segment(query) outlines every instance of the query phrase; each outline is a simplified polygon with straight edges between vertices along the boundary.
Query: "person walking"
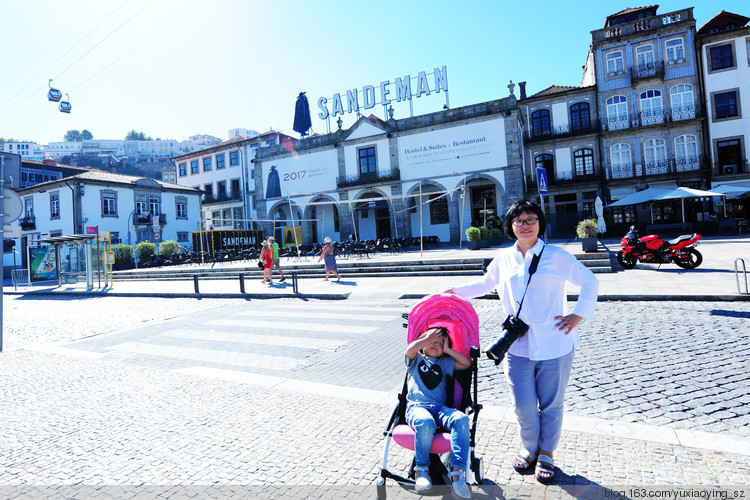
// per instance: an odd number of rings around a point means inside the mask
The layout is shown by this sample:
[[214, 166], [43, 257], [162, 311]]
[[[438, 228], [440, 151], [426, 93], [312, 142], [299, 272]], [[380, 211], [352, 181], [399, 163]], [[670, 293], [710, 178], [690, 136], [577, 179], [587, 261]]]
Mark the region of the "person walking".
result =
[[273, 262], [271, 268], [271, 272], [275, 266], [281, 277], [279, 282], [285, 282], [284, 274], [280, 266], [279, 245], [275, 242], [275, 238], [271, 235], [268, 240], [273, 252]]
[[[520, 473], [531, 472], [536, 464], [535, 473], [537, 480], [546, 484], [553, 480], [555, 473], [553, 456], [561, 435], [565, 391], [571, 370], [574, 354], [579, 342], [578, 326], [583, 319], [593, 317], [598, 295], [599, 282], [595, 275], [571, 254], [562, 248], [547, 244], [539, 238], [545, 231], [546, 221], [543, 211], [537, 204], [522, 199], [510, 206], [505, 215], [504, 224], [505, 233], [517, 242], [512, 247], [501, 250], [488, 266], [485, 275], [476, 282], [453, 288], [447, 291], [467, 298], [480, 296], [496, 288], [502, 299], [503, 311], [509, 315], [518, 314], [520, 319], [528, 325], [528, 331], [510, 346], [503, 362], [507, 381], [520, 430], [523, 449], [514, 459], [513, 468]], [[582, 287], [572, 313], [566, 313], [566, 282]], [[537, 262], [536, 272], [530, 270], [533, 261]], [[519, 314], [518, 310], [521, 301], [523, 305]]]
[[338, 272], [331, 237], [324, 237], [324, 246], [320, 257], [318, 262], [324, 259], [325, 268], [326, 272], [324, 281], [328, 281], [329, 275], [331, 272], [335, 275], [338, 281], [340, 280], [340, 276]]
[[264, 283], [273, 284], [272, 277], [271, 267], [273, 262], [273, 251], [268, 240], [264, 240], [262, 243], [262, 248], [260, 256], [260, 261], [263, 265], [263, 270], [264, 276], [262, 282]]

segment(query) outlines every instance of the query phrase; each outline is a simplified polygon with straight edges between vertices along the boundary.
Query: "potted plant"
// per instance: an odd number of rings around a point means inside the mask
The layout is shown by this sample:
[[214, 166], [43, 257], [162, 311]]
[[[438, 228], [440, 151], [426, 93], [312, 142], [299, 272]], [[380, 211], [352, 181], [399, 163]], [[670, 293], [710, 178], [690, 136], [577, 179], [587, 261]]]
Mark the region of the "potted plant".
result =
[[586, 219], [579, 222], [576, 228], [576, 236], [582, 240], [582, 248], [584, 252], [596, 252], [598, 247], [598, 241], [597, 236], [599, 231], [597, 223], [595, 219]]
[[465, 232], [468, 242], [468, 249], [472, 250], [476, 250], [480, 248], [479, 244], [480, 242], [480, 228], [472, 226], [466, 229]]
[[498, 228], [493, 228], [490, 232], [490, 245], [493, 246], [500, 246], [502, 241], [502, 231]]
[[484, 226], [480, 226], [479, 228], [480, 232], [480, 245], [479, 243], [480, 248], [487, 248], [491, 245], [489, 240], [490, 236], [490, 232], [488, 228]]
[[111, 248], [115, 255], [115, 263], [113, 266], [113, 270], [122, 270], [131, 269], [135, 268], [134, 263], [133, 249], [132, 245], [119, 244]]

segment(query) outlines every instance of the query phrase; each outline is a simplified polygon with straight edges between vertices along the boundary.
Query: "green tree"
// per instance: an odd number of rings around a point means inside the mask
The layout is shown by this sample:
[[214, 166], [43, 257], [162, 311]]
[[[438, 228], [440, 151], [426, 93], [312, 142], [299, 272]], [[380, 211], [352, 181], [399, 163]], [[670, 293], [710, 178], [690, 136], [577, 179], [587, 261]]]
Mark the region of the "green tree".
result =
[[93, 139], [93, 135], [89, 130], [85, 129], [83, 129], [80, 134], [81, 140], [91, 140]]
[[64, 136], [64, 141], [67, 142], [78, 142], [82, 140], [80, 131], [76, 130], [68, 130]]
[[137, 131], [133, 129], [133, 130], [129, 131], [125, 137], [125, 140], [133, 140], [148, 141], [153, 140], [150, 136], [146, 136], [142, 131]]

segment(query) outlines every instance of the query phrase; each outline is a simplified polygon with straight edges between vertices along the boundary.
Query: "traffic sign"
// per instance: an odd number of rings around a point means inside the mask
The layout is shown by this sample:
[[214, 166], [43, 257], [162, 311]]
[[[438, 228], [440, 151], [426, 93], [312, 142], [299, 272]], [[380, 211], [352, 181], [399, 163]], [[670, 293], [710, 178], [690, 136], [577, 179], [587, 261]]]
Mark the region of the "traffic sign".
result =
[[21, 226], [17, 225], [13, 226], [5, 224], [3, 227], [3, 238], [15, 239], [21, 237]]
[[152, 222], [154, 227], [159, 227], [160, 220], [159, 216], [153, 216]]
[[4, 222], [7, 223], [13, 222], [18, 219], [23, 211], [23, 203], [20, 197], [13, 191], [10, 189], [6, 188], [2, 191], [4, 199]]
[[546, 169], [542, 167], [537, 167], [536, 169], [538, 189], [539, 194], [548, 194], [548, 190], [547, 175]]
[[160, 239], [160, 231], [156, 230], [155, 230], [153, 234], [154, 234], [154, 239], [157, 241], [161, 240]]
[[107, 264], [114, 264], [116, 260], [114, 252], [106, 252], [106, 260]]
[[98, 226], [87, 226], [86, 229], [86, 234], [97, 234], [98, 232]]

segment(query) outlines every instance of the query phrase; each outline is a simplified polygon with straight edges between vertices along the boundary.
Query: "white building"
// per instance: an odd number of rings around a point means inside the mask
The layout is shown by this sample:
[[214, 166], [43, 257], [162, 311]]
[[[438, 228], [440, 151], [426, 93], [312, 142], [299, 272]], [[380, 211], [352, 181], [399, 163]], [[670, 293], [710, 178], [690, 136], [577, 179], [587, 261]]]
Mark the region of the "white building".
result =
[[43, 158], [43, 148], [33, 142], [5, 142], [4, 144], [3, 151], [15, 154], [20, 155], [23, 160], [34, 160], [41, 161]]
[[253, 160], [259, 147], [273, 146], [280, 143], [282, 139], [289, 137], [272, 130], [248, 139], [236, 138], [199, 151], [178, 156], [173, 159], [177, 166], [177, 184], [202, 190], [203, 194], [201, 216], [204, 229], [252, 229], [247, 221], [257, 219]]
[[[16, 246], [26, 263], [26, 248], [42, 238], [86, 233], [88, 227], [98, 227], [99, 232], [109, 231], [114, 243], [136, 244], [142, 241], [159, 241], [174, 240], [187, 247], [191, 246], [190, 233], [198, 229], [197, 224], [200, 202], [200, 192], [194, 189], [147, 178], [122, 175], [96, 170], [77, 175], [50, 181], [17, 190], [24, 204], [24, 213], [17, 224], [21, 225], [22, 235]], [[158, 222], [158, 229], [154, 222], [155, 218]]]

